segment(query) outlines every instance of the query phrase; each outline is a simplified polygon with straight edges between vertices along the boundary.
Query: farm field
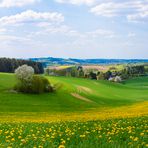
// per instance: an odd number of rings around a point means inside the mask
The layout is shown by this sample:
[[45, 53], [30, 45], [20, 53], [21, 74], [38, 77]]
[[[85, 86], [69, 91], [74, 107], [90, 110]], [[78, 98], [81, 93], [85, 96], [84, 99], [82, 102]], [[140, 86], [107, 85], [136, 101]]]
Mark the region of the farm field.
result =
[[55, 77], [47, 77], [52, 84], [57, 84], [58, 88], [56, 92], [49, 94], [42, 94], [38, 95], [15, 93], [12, 89], [16, 82], [15, 76], [12, 74], [0, 73], [0, 147], [10, 147], [14, 148], [25, 147], [38, 147], [43, 148], [49, 147], [54, 148], [58, 147], [62, 148], [66, 147], [70, 148], [79, 147], [77, 148], [98, 147], [106, 148], [115, 147], [144, 147], [144, 148], [148, 147], [147, 138], [148, 116], [148, 77], [135, 78], [127, 81], [121, 84], [101, 80], [99, 81], [77, 78]]

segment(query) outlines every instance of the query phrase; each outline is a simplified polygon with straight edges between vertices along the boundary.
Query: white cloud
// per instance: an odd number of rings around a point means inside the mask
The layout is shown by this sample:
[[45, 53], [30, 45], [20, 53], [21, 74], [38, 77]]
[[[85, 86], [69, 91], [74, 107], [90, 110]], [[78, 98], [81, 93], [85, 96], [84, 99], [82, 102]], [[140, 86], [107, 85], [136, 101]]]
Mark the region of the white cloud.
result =
[[95, 0], [55, 0], [56, 2], [63, 3], [68, 3], [76, 5], [80, 5], [84, 4], [87, 5], [91, 5], [95, 3], [97, 1]]
[[6, 42], [17, 41], [18, 42], [27, 41], [27, 42], [31, 40], [25, 38], [25, 37], [16, 36], [12, 35], [0, 35], [0, 41], [3, 41], [1, 42], [6, 41]]
[[118, 12], [125, 7], [125, 6], [119, 3], [114, 3], [111, 2], [107, 3], [103, 3], [96, 6], [92, 8], [91, 8], [90, 12], [91, 12], [97, 15], [108, 17], [112, 17], [118, 15]]
[[[23, 39], [30, 37], [29, 36], [30, 33], [31, 35], [31, 31], [35, 33], [32, 35], [36, 35], [38, 32], [42, 32], [42, 30], [44, 34], [46, 30], [45, 27], [46, 26], [51, 27], [52, 25], [53, 32], [55, 31], [54, 26], [58, 28], [64, 20], [64, 16], [62, 14], [55, 12], [36, 12], [31, 10], [27, 10], [27, 11], [17, 14], [9, 16], [5, 16], [0, 18], [0, 40], [3, 42], [9, 43], [16, 42], [24, 42], [24, 44], [26, 40]], [[28, 38], [31, 40], [26, 42], [29, 42], [27, 43], [32, 42], [32, 38]], [[17, 30], [21, 30], [21, 32], [19, 31]]]
[[148, 11], [144, 11], [146, 12], [141, 12], [134, 14], [127, 15], [127, 17], [128, 21], [133, 22], [148, 22]]
[[40, 22], [36, 25], [39, 27], [47, 27], [51, 25], [51, 23], [49, 22]]
[[148, 0], [143, 0], [145, 1], [138, 1], [134, 3], [133, 2], [133, 6], [135, 9], [135, 13], [128, 14], [127, 17], [128, 21], [137, 22], [148, 22]]
[[106, 37], [111, 38], [115, 36], [115, 33], [113, 31], [109, 30], [101, 29], [97, 29], [97, 30], [86, 33], [90, 36], [95, 37], [101, 36], [99, 37]]
[[59, 23], [64, 21], [64, 16], [60, 13], [54, 12], [50, 13], [52, 12], [37, 12], [30, 10], [26, 10], [28, 11], [25, 11], [21, 13], [14, 15], [1, 17], [0, 20], [0, 24], [4, 26], [5, 25], [18, 25], [28, 23], [26, 24], [31, 23], [47, 22], [50, 23]]
[[91, 31], [87, 32], [86, 30], [86, 32], [82, 32], [77, 30], [75, 30], [68, 26], [64, 25], [59, 25], [55, 26], [48, 24], [50, 25], [44, 24], [43, 24], [40, 26], [39, 27], [43, 28], [41, 29], [37, 32], [33, 32], [30, 34], [28, 35], [31, 37], [38, 35], [39, 36], [45, 35], [46, 36], [53, 34], [56, 35], [62, 35], [63, 37], [67, 37], [71, 38], [72, 37], [81, 39], [80, 38], [90, 39], [88, 38], [97, 38], [99, 37], [104, 38], [102, 37], [108, 38], [112, 38], [116, 36], [114, 32], [110, 30], [104, 29], [98, 29]]
[[41, 35], [46, 34], [44, 35], [53, 34], [60, 34], [58, 33], [67, 34], [70, 30], [70, 28], [68, 26], [64, 25], [59, 25], [55, 26], [48, 24], [50, 25], [46, 24], [39, 24], [39, 27], [44, 28], [38, 32], [36, 33], [39, 35], [43, 34]]
[[8, 8], [11, 7], [23, 7], [21, 6], [32, 4], [36, 2], [39, 2], [41, 0], [1, 0], [0, 3], [0, 7]]
[[95, 14], [95, 15], [107, 17], [123, 16], [125, 17], [130, 21], [142, 21], [147, 22], [148, 20], [148, 0], [142, 0], [144, 1], [138, 0], [134, 0], [136, 1], [120, 2], [111, 2], [101, 3], [90, 9], [90, 12]]

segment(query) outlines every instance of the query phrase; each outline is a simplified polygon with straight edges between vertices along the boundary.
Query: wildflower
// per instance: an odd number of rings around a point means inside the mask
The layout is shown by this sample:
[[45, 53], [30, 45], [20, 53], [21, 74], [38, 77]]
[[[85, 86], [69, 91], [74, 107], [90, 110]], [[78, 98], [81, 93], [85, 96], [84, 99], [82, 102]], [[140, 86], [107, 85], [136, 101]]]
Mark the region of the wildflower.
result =
[[15, 141], [14, 137], [13, 139], [12, 137], [11, 141]]
[[63, 145], [59, 145], [59, 147], [57, 148], [65, 148], [65, 146]]
[[140, 136], [143, 136], [144, 134], [145, 133], [140, 133]]
[[18, 135], [18, 139], [21, 139], [23, 137], [19, 136]]
[[5, 134], [8, 134], [9, 132], [10, 131], [6, 131]]
[[80, 135], [81, 138], [84, 138], [86, 136], [84, 135]]
[[138, 141], [138, 137], [136, 137], [132, 140], [134, 141]]
[[11, 142], [9, 141], [11, 140], [6, 140], [7, 143]]
[[47, 133], [46, 135], [47, 139], [49, 136]]
[[64, 140], [60, 143], [63, 145], [67, 142]]

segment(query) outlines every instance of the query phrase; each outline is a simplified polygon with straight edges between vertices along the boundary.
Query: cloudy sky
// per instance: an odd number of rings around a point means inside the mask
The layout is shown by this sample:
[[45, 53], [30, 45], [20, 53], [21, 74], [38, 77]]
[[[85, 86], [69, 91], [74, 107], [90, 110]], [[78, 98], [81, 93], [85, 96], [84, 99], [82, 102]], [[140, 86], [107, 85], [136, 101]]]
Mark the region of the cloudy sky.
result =
[[78, 58], [148, 58], [148, 0], [0, 0], [0, 57], [15, 57], [19, 58], [40, 57], [46, 57], [53, 56], [51, 57]]

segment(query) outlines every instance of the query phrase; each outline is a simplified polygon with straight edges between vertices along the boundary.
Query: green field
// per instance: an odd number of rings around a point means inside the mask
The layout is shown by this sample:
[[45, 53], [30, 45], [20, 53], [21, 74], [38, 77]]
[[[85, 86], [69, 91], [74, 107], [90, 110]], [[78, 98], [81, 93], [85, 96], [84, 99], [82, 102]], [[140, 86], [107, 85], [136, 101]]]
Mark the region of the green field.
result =
[[91, 148], [126, 148], [128, 147], [133, 148], [137, 147], [142, 148], [148, 148], [147, 140], [148, 130], [147, 132], [148, 124], [147, 120], [148, 110], [148, 77], [144, 77], [134, 78], [123, 83], [116, 83], [105, 81], [100, 81], [85, 79], [65, 77], [47, 77], [52, 84], [58, 86], [58, 90], [53, 93], [41, 94], [28, 94], [16, 93], [12, 89], [16, 83], [16, 77], [12, 74], [0, 73], [0, 147], [5, 148], [50, 148]]
[[48, 94], [42, 94], [38, 95], [15, 93], [11, 91], [16, 82], [15, 76], [12, 74], [2, 74], [1, 72], [0, 77], [0, 112], [50, 112], [48, 113], [55, 112], [73, 112], [99, 108], [102, 107], [115, 107], [127, 105], [144, 101], [148, 100], [148, 77], [139, 78], [127, 81], [125, 84], [120, 84], [104, 81], [96, 81], [85, 79], [74, 78], [58, 77], [47, 77], [51, 83], [59, 85], [59, 89], [56, 92]]

